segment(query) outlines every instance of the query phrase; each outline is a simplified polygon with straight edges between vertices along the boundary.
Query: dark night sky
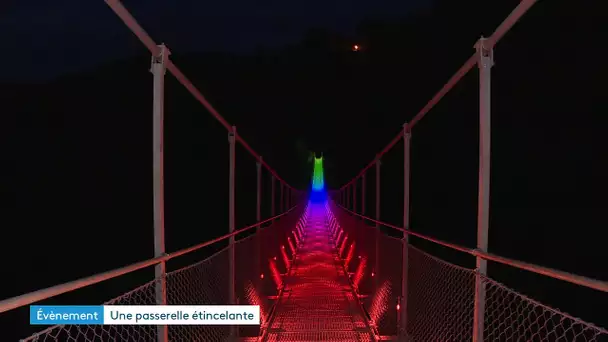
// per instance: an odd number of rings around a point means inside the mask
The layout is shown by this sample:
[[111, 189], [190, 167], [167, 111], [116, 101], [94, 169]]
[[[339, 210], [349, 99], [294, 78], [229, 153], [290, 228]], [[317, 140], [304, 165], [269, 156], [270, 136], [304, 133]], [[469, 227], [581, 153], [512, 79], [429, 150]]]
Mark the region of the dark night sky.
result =
[[[356, 26], [362, 19], [371, 18], [389, 19], [393, 17], [400, 17], [430, 6], [431, 0], [401, 1], [389, 0], [367, 1], [336, 1], [330, 4], [321, 0], [292, 2], [274, 1], [253, 2], [242, 0], [205, 2], [197, 1], [124, 1], [125, 5], [149, 33], [159, 42], [164, 41], [174, 50], [183, 53], [201, 51], [251, 52], [258, 46], [279, 47], [299, 41], [307, 30], [313, 27], [321, 27], [353, 35]], [[3, 54], [3, 63], [20, 67], [6, 69], [0, 80], [21, 81], [45, 80], [69, 71], [76, 71], [98, 65], [109, 60], [123, 58], [143, 49], [128, 33], [126, 28], [103, 1], [84, 1], [78, 2], [62, 0], [53, 2], [43, 1], [14, 2], [3, 9], [0, 19], [0, 32], [5, 50], [20, 52]]]
[[[312, 166], [306, 162], [310, 151], [325, 153], [327, 184], [334, 188], [349, 180], [415, 115], [474, 51], [473, 46], [481, 34], [488, 36], [520, 1], [353, 1], [261, 2], [235, 1], [126, 1], [126, 6], [155, 40], [169, 45], [175, 62], [228, 121], [236, 125], [239, 133], [291, 184], [306, 187]], [[3, 177], [12, 207], [3, 214], [7, 222], [16, 221], [8, 244], [33, 255], [8, 262], [3, 272], [11, 281], [1, 299], [145, 259], [152, 255], [151, 122], [152, 82], [147, 51], [102, 0], [90, 1], [21, 1], [3, 5], [0, 18], [1, 57], [0, 98], [7, 134], [9, 176]], [[607, 226], [608, 161], [606, 89], [608, 50], [601, 46], [608, 38], [608, 21], [599, 1], [539, 1], [496, 47], [492, 79], [492, 176], [489, 250], [493, 253], [606, 280], [607, 249], [601, 237]], [[415, 128], [412, 139], [411, 229], [470, 247], [475, 247], [478, 144], [478, 72], [473, 69]], [[167, 249], [172, 251], [227, 233], [227, 133], [170, 75], [166, 78], [166, 165]], [[490, 271], [494, 278], [535, 298], [606, 327], [606, 295], [491, 264]], [[382, 220], [400, 225], [402, 217], [402, 149], [400, 143], [383, 159]], [[237, 227], [253, 221], [255, 163], [240, 147], [237, 151]], [[127, 281], [101, 285], [70, 297], [58, 298], [59, 303], [101, 302], [127, 290], [150, 275], [140, 275]], [[25, 326], [26, 310], [16, 311], [7, 324]], [[456, 263], [462, 261], [452, 254], [424, 245], [429, 251]], [[349, 50], [355, 41], [364, 48], [358, 53]], [[368, 198], [368, 213], [373, 216], [373, 198]], [[80, 253], [88, 256], [86, 260], [71, 257]]]

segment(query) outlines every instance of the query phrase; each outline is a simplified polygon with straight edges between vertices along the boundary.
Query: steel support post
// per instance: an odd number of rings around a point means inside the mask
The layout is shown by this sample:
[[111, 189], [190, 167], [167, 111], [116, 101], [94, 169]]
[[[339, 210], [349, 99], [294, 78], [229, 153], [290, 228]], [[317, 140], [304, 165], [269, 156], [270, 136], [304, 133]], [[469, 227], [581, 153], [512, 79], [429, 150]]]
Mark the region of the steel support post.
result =
[[[257, 184], [256, 205], [256, 222], [260, 222], [261, 220], [261, 215], [262, 193], [262, 166], [261, 162], [257, 162], [256, 165], [257, 174], [257, 178], [256, 182]], [[259, 232], [260, 226], [257, 226], [256, 231]], [[260, 160], [262, 160], [262, 157], [260, 157]]]
[[[276, 195], [275, 181], [275, 177], [271, 174], [270, 173], [271, 181], [271, 217], [273, 217], [277, 214], [275, 214], [276, 210], [276, 205], [275, 201]], [[272, 225], [274, 222], [274, 220], [272, 220]]]
[[351, 185], [349, 184], [346, 188], [346, 202], [347, 200], [346, 207], [347, 209], [352, 210], [351, 205]]
[[362, 178], [361, 200], [361, 215], [365, 216], [366, 198], [366, 173], [363, 173]]
[[[256, 167], [257, 177], [256, 181], [257, 185], [256, 202], [256, 222], [261, 222], [261, 214], [262, 192], [262, 166], [261, 162], [263, 157], [260, 157], [260, 161], [256, 162]], [[255, 259], [257, 274], [261, 274], [262, 269], [261, 266], [261, 229], [261, 225], [256, 226], [256, 244]]]
[[[411, 133], [407, 123], [404, 126], [404, 178], [404, 196], [403, 219], [403, 225], [404, 229], [409, 230], [410, 226], [410, 219], [409, 215], [410, 203], [410, 147]], [[409, 246], [409, 235], [404, 232], [402, 242], [402, 258], [403, 262], [402, 267], [402, 289], [401, 294], [402, 298], [401, 309], [401, 327], [404, 337], [407, 336], [408, 302], [408, 278], [409, 262], [408, 258]]]
[[290, 188], [287, 186], [286, 185], [285, 192], [285, 211], [289, 210], [290, 206]]
[[[493, 65], [493, 52], [486, 39], [482, 37], [477, 43], [475, 47], [477, 52], [479, 72], [480, 111], [479, 162], [478, 208], [477, 227], [477, 249], [481, 251], [487, 252], [488, 240], [489, 218], [490, 174], [490, 159], [491, 153], [490, 144], [491, 126], [490, 122], [491, 112], [491, 68]], [[483, 341], [485, 302], [485, 288], [482, 277], [486, 275], [487, 271], [487, 261], [477, 256], [476, 261], [476, 272], [473, 335], [473, 342], [479, 342]]]
[[[357, 213], [357, 187], [358, 179], [355, 179], [355, 181], [353, 184], [353, 192], [352, 197], [353, 195], [353, 212]], [[357, 218], [356, 215], [355, 218]]]
[[[153, 76], [153, 200], [154, 222], [154, 252], [156, 258], [165, 255], [164, 200], [163, 142], [164, 98], [164, 78], [166, 70], [166, 62], [170, 53], [164, 45], [159, 45], [160, 50], [158, 56], [152, 56], [151, 69]], [[164, 261], [155, 266], [155, 296], [157, 305], [167, 305], [166, 280], [166, 265]], [[157, 328], [157, 341], [164, 342], [168, 341], [168, 332], [167, 325], [159, 325]]]
[[[232, 129], [229, 133], [229, 211], [229, 232], [232, 233], [235, 231], [235, 163], [236, 131], [236, 127], [232, 125]], [[229, 298], [229, 305], [233, 305], [237, 304], [235, 282], [235, 237], [231, 236], [229, 239], [229, 282], [228, 286]], [[237, 326], [230, 326], [230, 337], [233, 338], [237, 335]]]
[[[379, 288], [379, 277], [378, 275], [380, 271], [380, 239], [381, 235], [379, 223], [376, 223], [375, 256], [375, 266], [374, 270], [376, 274], [375, 279], [375, 284], [376, 292]], [[376, 166], [376, 209], [376, 220], [380, 222], [380, 215], [381, 193], [381, 179], [380, 175], [381, 167], [381, 161], [377, 159]]]
[[284, 211], [284, 183], [282, 182], [280, 182], [280, 197], [279, 212], [281, 215]]

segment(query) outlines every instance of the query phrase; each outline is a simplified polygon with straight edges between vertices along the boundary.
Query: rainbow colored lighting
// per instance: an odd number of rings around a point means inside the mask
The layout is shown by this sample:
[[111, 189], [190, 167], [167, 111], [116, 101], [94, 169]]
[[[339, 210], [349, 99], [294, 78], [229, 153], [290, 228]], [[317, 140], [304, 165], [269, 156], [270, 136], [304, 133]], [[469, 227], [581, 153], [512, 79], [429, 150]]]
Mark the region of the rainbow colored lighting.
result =
[[313, 176], [312, 183], [312, 190], [315, 191], [323, 191], [324, 189], [324, 185], [323, 162], [323, 157], [319, 158], [314, 157], [314, 162]]

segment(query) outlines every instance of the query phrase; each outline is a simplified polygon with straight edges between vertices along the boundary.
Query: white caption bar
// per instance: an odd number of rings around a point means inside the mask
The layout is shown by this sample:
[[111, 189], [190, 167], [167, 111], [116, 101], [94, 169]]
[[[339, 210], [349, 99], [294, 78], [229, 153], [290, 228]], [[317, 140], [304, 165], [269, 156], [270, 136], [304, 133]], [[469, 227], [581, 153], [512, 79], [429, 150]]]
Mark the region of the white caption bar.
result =
[[104, 306], [104, 325], [260, 325], [260, 307], [257, 305], [217, 305], [195, 306], [152, 305], [150, 306]]

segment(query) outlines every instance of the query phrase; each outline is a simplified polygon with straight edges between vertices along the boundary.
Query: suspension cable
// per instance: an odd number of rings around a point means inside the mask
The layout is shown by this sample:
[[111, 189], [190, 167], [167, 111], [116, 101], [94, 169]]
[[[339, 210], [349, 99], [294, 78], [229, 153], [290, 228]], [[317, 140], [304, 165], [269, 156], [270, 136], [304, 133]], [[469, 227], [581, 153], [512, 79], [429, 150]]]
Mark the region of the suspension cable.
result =
[[354, 212], [336, 203], [336, 206], [352, 215], [359, 217], [363, 219], [401, 232], [405, 234], [414, 236], [433, 243], [477, 257], [487, 260], [510, 266], [519, 269], [561, 280], [604, 292], [608, 292], [608, 282], [594, 279], [558, 270], [500, 256], [482, 251], [477, 249], [473, 249], [444, 241], [422, 234], [385, 222], [374, 219]]
[[[473, 54], [444, 85], [431, 99], [414, 117], [407, 125], [404, 129], [410, 130], [438, 103], [475, 65], [477, 61], [476, 54]], [[487, 40], [488, 48], [493, 48], [498, 42], [514, 25], [531, 7], [537, 0], [522, 0], [503, 22], [499, 25], [493, 33]], [[403, 128], [392, 141], [365, 167], [353, 178], [338, 189], [342, 190], [353, 183], [369, 169], [403, 137]]]
[[297, 204], [285, 212], [280, 214], [266, 219], [217, 238], [171, 253], [165, 255], [131, 264], [123, 267], [65, 283], [10, 298], [0, 301], [0, 313], [8, 311], [50, 298], [111, 279], [146, 268], [201, 249], [216, 243], [227, 240], [229, 238], [250, 230], [263, 224], [277, 219], [292, 212], [300, 204]]
[[[109, 6], [124, 23], [139, 39], [151, 53], [154, 57], [160, 53], [160, 49], [156, 43], [129, 12], [119, 0], [104, 0]], [[215, 118], [230, 132], [232, 131], [232, 126], [209, 102], [204, 96], [170, 59], [167, 59], [166, 68], [193, 96], [197, 100], [204, 106], [211, 115]], [[236, 139], [246, 150], [278, 180], [290, 189], [297, 190], [290, 185], [275, 172], [260, 156], [257, 152], [251, 148], [241, 136], [237, 134]]]

